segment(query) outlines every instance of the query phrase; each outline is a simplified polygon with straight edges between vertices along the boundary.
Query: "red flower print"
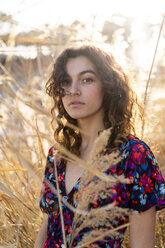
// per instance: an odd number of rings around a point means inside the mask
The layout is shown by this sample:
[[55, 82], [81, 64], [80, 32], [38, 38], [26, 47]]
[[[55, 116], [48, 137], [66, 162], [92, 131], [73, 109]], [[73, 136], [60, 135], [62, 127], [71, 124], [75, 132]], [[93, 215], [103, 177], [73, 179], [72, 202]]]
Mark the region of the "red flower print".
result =
[[145, 152], [145, 149], [143, 145], [141, 144], [137, 144], [137, 149], [138, 147], [141, 152]]
[[136, 200], [132, 200], [133, 205], [134, 204], [137, 204], [137, 201]]
[[53, 172], [53, 168], [50, 168], [49, 171], [49, 173], [52, 173]]
[[93, 204], [93, 205], [95, 209], [98, 205], [98, 202], [96, 200]]
[[62, 174], [58, 176], [58, 181], [60, 182], [64, 179], [64, 175]]
[[73, 233], [73, 230], [71, 226], [69, 226], [68, 233]]
[[151, 179], [149, 177], [148, 179], [148, 183], [146, 185], [146, 191], [147, 193], [151, 193], [153, 189], [153, 185], [155, 184], [153, 184]]
[[139, 186], [143, 186], [144, 187], [146, 192], [149, 193], [152, 191], [153, 184], [150, 178], [151, 177], [149, 177], [145, 174], [143, 174], [140, 178]]
[[133, 155], [134, 158], [138, 160], [140, 160], [142, 156], [141, 152], [135, 152]]
[[134, 152], [133, 152], [132, 156], [134, 161], [135, 160], [139, 165], [140, 163], [145, 164], [146, 163], [145, 158], [145, 154], [141, 152], [136, 152], [138, 151]]
[[48, 202], [49, 204], [50, 200], [49, 198], [48, 198], [46, 198], [46, 202]]
[[111, 167], [110, 170], [113, 174], [116, 172], [116, 167]]
[[129, 181], [128, 184], [130, 184], [134, 182], [134, 176], [130, 176], [128, 177]]

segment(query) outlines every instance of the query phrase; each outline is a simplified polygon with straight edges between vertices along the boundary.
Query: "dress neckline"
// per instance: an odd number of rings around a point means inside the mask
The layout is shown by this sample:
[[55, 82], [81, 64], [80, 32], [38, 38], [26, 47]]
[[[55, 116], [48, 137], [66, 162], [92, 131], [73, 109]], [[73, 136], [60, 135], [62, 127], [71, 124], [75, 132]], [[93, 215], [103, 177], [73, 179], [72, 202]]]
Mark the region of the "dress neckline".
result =
[[63, 159], [62, 162], [61, 160], [63, 167], [62, 165], [63, 179], [63, 191], [65, 196], [70, 197], [78, 188], [79, 182], [80, 184], [80, 179], [81, 177], [78, 178], [78, 179], [68, 194], [67, 195], [66, 188], [66, 182], [65, 184], [66, 178], [66, 171], [67, 161]]

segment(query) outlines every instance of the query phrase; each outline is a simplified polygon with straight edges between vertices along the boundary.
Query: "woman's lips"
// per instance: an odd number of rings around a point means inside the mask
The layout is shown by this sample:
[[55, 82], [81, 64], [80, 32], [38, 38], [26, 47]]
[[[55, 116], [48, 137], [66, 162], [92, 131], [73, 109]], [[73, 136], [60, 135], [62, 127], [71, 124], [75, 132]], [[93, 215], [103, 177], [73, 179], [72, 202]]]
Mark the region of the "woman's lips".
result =
[[84, 102], [74, 101], [70, 103], [69, 106], [76, 107], [78, 107], [84, 105], [84, 103], [82, 103]]

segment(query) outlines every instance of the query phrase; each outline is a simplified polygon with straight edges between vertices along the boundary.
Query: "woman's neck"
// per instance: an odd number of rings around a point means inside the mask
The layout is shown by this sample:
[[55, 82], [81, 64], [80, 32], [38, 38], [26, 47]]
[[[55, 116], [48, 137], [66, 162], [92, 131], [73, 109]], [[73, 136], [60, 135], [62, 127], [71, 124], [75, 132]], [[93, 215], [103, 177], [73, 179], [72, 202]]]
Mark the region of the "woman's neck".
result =
[[96, 139], [97, 138], [100, 131], [104, 130], [104, 127], [103, 118], [98, 118], [97, 117], [86, 120], [88, 119], [82, 119], [78, 121], [79, 127], [83, 130], [82, 139], [82, 143], [80, 149], [80, 151], [91, 150]]

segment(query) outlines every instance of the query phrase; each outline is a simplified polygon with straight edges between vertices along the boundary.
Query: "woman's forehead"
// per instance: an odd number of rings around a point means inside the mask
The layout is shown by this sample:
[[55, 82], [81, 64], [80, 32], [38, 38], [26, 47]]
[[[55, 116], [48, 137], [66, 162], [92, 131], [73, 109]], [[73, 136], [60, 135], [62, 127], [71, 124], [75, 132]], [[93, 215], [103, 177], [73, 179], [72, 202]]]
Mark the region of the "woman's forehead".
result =
[[83, 71], [92, 71], [96, 73], [96, 69], [95, 66], [87, 57], [83, 56], [79, 56], [74, 58], [69, 58], [66, 64], [66, 70], [67, 74], [71, 74], [75, 75], [73, 74], [78, 74], [82, 72]]

